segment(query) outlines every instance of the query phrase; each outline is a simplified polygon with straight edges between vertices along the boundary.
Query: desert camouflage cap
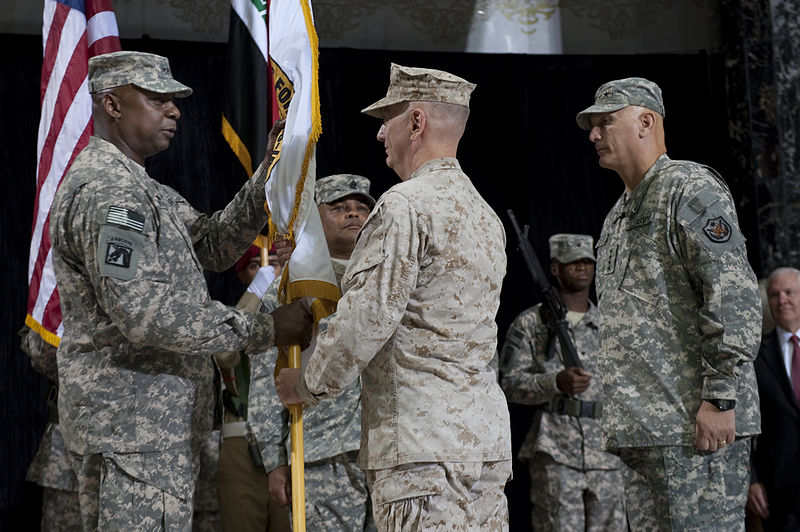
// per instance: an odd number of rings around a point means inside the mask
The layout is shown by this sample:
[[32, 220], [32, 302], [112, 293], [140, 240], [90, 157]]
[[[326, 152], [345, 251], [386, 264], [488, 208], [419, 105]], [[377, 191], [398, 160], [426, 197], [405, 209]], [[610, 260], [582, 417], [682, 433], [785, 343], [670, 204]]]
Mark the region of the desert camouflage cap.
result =
[[470, 95], [476, 85], [445, 71], [423, 68], [407, 67], [391, 63], [390, 84], [385, 97], [361, 111], [364, 113], [379, 118], [383, 118], [381, 112], [384, 108], [398, 103], [410, 101], [425, 101], [449, 103], [469, 107]]
[[173, 94], [177, 97], [186, 97], [192, 94], [191, 88], [175, 80], [172, 76], [168, 59], [154, 54], [132, 51], [119, 51], [96, 56], [89, 59], [89, 87], [90, 93], [130, 84], [143, 89], [163, 94]]
[[577, 260], [586, 258], [596, 262], [593, 250], [593, 239], [590, 235], [561, 233], [552, 235], [549, 239], [550, 257], [558, 262], [566, 264]]
[[591, 130], [590, 114], [614, 112], [630, 105], [641, 106], [657, 112], [663, 117], [665, 114], [661, 90], [657, 84], [644, 78], [633, 77], [608, 82], [599, 87], [596, 92], [594, 104], [577, 114], [576, 120], [581, 129]]
[[350, 195], [355, 194], [362, 196], [366, 201], [370, 207], [374, 206], [376, 200], [369, 194], [370, 182], [366, 177], [352, 174], [335, 174], [317, 180], [315, 190], [315, 200], [317, 204], [330, 203]]

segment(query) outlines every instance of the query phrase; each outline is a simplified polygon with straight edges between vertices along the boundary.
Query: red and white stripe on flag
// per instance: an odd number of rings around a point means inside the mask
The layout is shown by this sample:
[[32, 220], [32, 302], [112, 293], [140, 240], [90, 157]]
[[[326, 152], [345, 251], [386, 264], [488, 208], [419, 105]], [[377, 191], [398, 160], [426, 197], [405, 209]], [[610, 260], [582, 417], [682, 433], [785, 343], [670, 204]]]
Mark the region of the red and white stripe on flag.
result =
[[26, 324], [41, 335], [44, 340], [57, 346], [62, 332], [62, 318], [52, 261], [49, 233], [49, 214], [56, 189], [77, 154], [85, 147], [92, 132], [91, 113], [91, 99], [88, 89], [88, 59], [92, 56], [120, 50], [119, 34], [111, 0], [45, 0], [43, 14], [43, 59], [41, 79], [41, 111], [37, 148], [36, 196], [28, 272], [29, 292]]

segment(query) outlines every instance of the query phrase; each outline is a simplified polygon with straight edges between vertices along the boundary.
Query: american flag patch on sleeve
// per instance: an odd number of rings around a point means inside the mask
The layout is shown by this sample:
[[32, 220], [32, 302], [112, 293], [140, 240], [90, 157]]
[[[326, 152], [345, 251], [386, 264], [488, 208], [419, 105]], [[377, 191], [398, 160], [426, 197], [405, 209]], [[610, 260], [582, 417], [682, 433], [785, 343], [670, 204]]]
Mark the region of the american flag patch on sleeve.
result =
[[106, 223], [107, 223], [133, 230], [141, 233], [143, 231], [145, 218], [144, 216], [128, 209], [115, 206], [110, 206], [106, 219]]

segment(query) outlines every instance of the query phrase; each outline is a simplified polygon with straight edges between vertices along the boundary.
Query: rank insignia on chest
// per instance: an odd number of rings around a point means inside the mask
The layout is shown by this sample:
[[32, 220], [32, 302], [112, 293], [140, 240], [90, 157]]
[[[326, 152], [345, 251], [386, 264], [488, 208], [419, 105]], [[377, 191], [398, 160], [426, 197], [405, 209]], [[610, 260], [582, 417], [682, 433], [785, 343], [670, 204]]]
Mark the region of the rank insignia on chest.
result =
[[727, 242], [730, 238], [732, 233], [730, 225], [721, 216], [716, 218], [708, 220], [703, 230], [706, 235], [712, 242], [719, 243]]

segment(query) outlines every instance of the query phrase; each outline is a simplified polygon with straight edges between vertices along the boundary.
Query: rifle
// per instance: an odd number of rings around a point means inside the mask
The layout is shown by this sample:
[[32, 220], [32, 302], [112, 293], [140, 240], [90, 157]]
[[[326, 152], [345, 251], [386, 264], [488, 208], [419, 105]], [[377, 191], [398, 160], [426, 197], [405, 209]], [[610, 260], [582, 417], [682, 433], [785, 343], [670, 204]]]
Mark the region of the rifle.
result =
[[566, 368], [573, 367], [583, 368], [574, 345], [569, 335], [566, 317], [566, 309], [556, 289], [548, 281], [534, 250], [527, 237], [528, 225], [525, 226], [525, 234], [520, 228], [515, 217], [513, 210], [509, 209], [507, 213], [518, 238], [518, 248], [522, 255], [539, 295], [543, 302], [540, 314], [548, 329], [557, 336], [561, 347], [562, 362]]

